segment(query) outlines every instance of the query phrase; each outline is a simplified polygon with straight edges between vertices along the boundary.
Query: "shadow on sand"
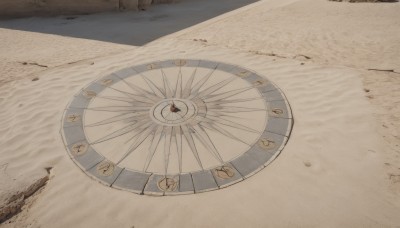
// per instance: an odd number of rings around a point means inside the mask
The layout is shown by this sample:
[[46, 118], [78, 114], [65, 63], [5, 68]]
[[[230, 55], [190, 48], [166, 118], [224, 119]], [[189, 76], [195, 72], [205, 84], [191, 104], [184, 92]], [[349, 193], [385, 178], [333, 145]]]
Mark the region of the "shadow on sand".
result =
[[148, 11], [134, 12], [119, 12], [103, 13], [90, 15], [62, 16], [50, 18], [43, 18], [35, 17], [0, 21], [0, 28], [51, 34], [102, 41], [130, 45], [140, 46], [164, 36], [192, 26], [222, 14], [236, 9], [257, 1], [258, 0], [182, 0], [182, 2], [175, 4], [153, 5]]

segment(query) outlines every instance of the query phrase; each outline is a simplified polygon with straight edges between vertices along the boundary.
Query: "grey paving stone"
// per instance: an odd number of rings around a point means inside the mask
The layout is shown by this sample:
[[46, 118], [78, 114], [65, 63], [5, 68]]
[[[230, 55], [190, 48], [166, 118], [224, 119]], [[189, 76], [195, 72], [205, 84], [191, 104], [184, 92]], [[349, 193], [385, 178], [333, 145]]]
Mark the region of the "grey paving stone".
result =
[[236, 67], [232, 69], [231, 68], [230, 73], [231, 73], [240, 77], [244, 79], [248, 77], [252, 74], [254, 74], [254, 73], [246, 69], [240, 67]]
[[[162, 68], [178, 67], [177, 66], [175, 62], [181, 60], [179, 59], [176, 59], [172, 60], [166, 60], [159, 63]], [[186, 63], [186, 60], [182, 60], [185, 61]]]
[[231, 185], [241, 181], [244, 179], [241, 175], [230, 163], [227, 163], [222, 166], [212, 169], [212, 174], [213, 174], [219, 188], [223, 188]]
[[265, 98], [266, 101], [273, 101], [284, 100], [284, 96], [283, 98], [281, 91], [280, 93], [280, 90], [272, 90], [271, 92], [271, 90], [267, 92], [263, 92], [262, 94]]
[[186, 65], [184, 66], [189, 67], [197, 67], [199, 64], [199, 60], [186, 60]]
[[64, 133], [65, 143], [68, 147], [69, 146], [77, 142], [84, 141], [86, 141], [86, 139], [82, 126], [72, 126], [68, 127], [64, 127], [63, 129]]
[[192, 173], [192, 177], [194, 185], [195, 191], [195, 193], [197, 193], [209, 191], [218, 189], [218, 187], [212, 174], [209, 170], [204, 170], [206, 171], [201, 171]]
[[194, 192], [194, 187], [192, 179], [191, 174], [181, 174], [179, 178], [180, 182], [179, 187], [179, 192], [182, 194], [193, 194]]
[[[259, 141], [246, 153], [248, 153], [259, 162], [264, 163], [265, 167], [267, 165], [275, 159], [280, 153], [286, 144], [288, 138], [284, 136], [265, 131], [261, 136]], [[261, 140], [268, 140], [267, 146], [265, 146], [264, 142]]]
[[[160, 195], [158, 196], [167, 195], [173, 195], [179, 192], [179, 176], [167, 176], [155, 174], [153, 174], [149, 179], [149, 180], [146, 185], [144, 190], [144, 194], [149, 195]], [[165, 181], [166, 177], [170, 183], [170, 188], [162, 189], [158, 186], [160, 181]]]
[[213, 69], [217, 67], [219, 63], [217, 62], [205, 60], [201, 60], [199, 64], [199, 67], [211, 69]]
[[[260, 167], [261, 168], [263, 168], [263, 165], [269, 161], [274, 154], [268, 152], [261, 149], [257, 146], [253, 146], [251, 149], [246, 152], [252, 159], [256, 160]], [[260, 169], [256, 169], [257, 171]]]
[[124, 169], [113, 184], [112, 187], [119, 189], [125, 190], [139, 194], [142, 194], [146, 184], [148, 180], [151, 175], [150, 173], [145, 173], [133, 171], [126, 169]]
[[118, 82], [122, 80], [114, 73], [109, 75], [108, 75], [96, 81], [96, 83], [101, 85], [103, 87], [109, 87]]
[[247, 77], [243, 78], [250, 83], [252, 84], [258, 81], [266, 81], [268, 80], [252, 72], [250, 72], [250, 73]]
[[85, 109], [82, 109], [70, 108], [66, 110], [63, 119], [63, 126], [65, 127], [78, 126], [82, 126], [82, 121], [84, 110]]
[[241, 156], [232, 161], [231, 162], [231, 163], [241, 175], [245, 178], [246, 178], [253, 175], [264, 167], [262, 163], [258, 162], [254, 156], [249, 154], [248, 151]]
[[89, 98], [83, 95], [83, 91], [79, 91], [81, 92], [76, 96], [74, 97], [69, 106], [69, 108], [85, 108], [87, 107], [89, 103], [92, 98]]
[[[260, 149], [269, 153], [274, 154], [280, 150], [281, 150], [284, 145], [286, 144], [287, 138], [285, 136], [266, 131], [264, 131], [259, 140], [253, 147], [255, 147], [260, 148]], [[267, 140], [268, 143], [265, 145], [263, 140]]]
[[283, 100], [279, 101], [271, 101], [267, 103], [268, 107], [269, 116], [280, 118], [291, 118], [291, 114], [289, 112], [285, 101]]
[[[256, 87], [262, 94], [267, 92], [272, 91], [277, 89], [270, 81], [265, 78], [260, 76], [255, 73], [251, 72], [249, 72], [249, 75], [245, 77], [241, 77], [245, 80]], [[260, 82], [264, 84], [259, 84]]]
[[88, 151], [84, 154], [80, 156], [76, 155], [73, 154], [75, 153], [71, 153], [72, 156], [75, 161], [81, 168], [82, 169], [86, 171], [90, 169], [103, 160], [104, 160], [104, 157], [98, 154], [94, 149], [89, 146]]
[[120, 78], [123, 79], [139, 74], [131, 68], [129, 67], [130, 68], [125, 68], [116, 72], [112, 73], [114, 74], [119, 77], [116, 78]]
[[267, 84], [263, 86], [259, 86], [258, 89], [262, 95], [263, 94], [264, 94], [271, 91], [277, 90], [277, 86], [276, 88], [275, 85], [270, 82], [268, 83]]
[[141, 73], [149, 70], [148, 67], [149, 64], [152, 64], [150, 63], [147, 63], [139, 65], [132, 67], [131, 67], [135, 72], [140, 74]]
[[163, 176], [160, 176], [156, 174], [152, 174], [149, 179], [144, 189], [143, 193], [146, 195], [158, 195], [160, 196], [164, 195], [164, 191], [160, 190], [157, 185], [157, 182], [163, 178]]
[[290, 119], [281, 118], [269, 117], [266, 130], [270, 132], [285, 136], [287, 136], [288, 138], [291, 128], [290, 130], [292, 120]]
[[100, 165], [107, 160], [104, 160], [102, 161], [90, 169], [89, 168], [88, 173], [104, 184], [110, 186], [112, 185], [123, 169], [117, 166], [114, 166], [113, 170], [111, 175], [106, 176], [99, 174], [99, 172], [97, 170], [99, 165]]
[[217, 68], [217, 70], [223, 71], [229, 73], [230, 73], [236, 69], [237, 68], [236, 66], [224, 63], [220, 63]]
[[92, 91], [96, 93], [97, 94], [101, 93], [104, 89], [106, 87], [102, 85], [97, 83], [93, 83], [91, 84], [83, 90], [90, 91]]

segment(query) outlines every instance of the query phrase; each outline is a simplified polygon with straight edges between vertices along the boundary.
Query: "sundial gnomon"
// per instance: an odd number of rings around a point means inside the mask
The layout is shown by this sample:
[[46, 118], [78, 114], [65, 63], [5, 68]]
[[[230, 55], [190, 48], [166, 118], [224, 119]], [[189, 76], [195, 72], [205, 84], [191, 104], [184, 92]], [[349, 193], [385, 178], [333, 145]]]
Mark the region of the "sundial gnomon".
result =
[[141, 194], [158, 195], [188, 194], [202, 192], [222, 188], [238, 182], [252, 175], [268, 164], [279, 154], [289, 137], [292, 125], [292, 118], [290, 108], [283, 94], [273, 83], [253, 72], [238, 66], [212, 61], [179, 59], [160, 61], [129, 67], [113, 73], [95, 81], [80, 91], [69, 104], [64, 115], [62, 132], [67, 149], [72, 159], [89, 175], [107, 185]]

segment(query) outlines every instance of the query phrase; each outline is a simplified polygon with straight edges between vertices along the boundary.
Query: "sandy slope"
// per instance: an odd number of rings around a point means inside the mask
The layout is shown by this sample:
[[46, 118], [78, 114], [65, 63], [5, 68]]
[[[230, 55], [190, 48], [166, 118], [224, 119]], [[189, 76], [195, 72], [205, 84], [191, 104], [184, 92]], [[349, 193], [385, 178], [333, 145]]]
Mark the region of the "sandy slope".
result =
[[125, 45], [111, 44], [105, 42], [58, 36], [56, 35], [22, 31], [17, 30], [5, 29], [0, 28], [0, 38], [2, 41], [0, 48], [1, 55], [0, 60], [0, 67], [3, 73], [0, 82], [1, 84], [27, 77], [34, 78], [36, 74], [46, 69], [69, 64], [79, 61], [96, 57], [103, 55], [108, 55], [135, 48]]
[[[259, 55], [274, 56], [278, 58], [286, 58], [332, 66], [346, 66], [358, 70], [363, 81], [366, 96], [373, 105], [373, 112], [378, 121], [377, 129], [387, 146], [382, 152], [386, 157], [387, 178], [397, 187], [390, 187], [399, 194], [400, 178], [399, 174], [400, 150], [400, 60], [400, 17], [398, 13], [400, 9], [400, 3], [392, 3], [380, 4], [366, 3], [358, 4], [331, 2], [323, 0], [303, 0], [275, 9], [276, 5], [280, 6], [290, 1], [268, 1], [268, 3], [260, 3], [262, 7], [255, 7], [248, 10], [245, 9], [231, 17], [222, 17], [216, 22], [207, 22], [187, 32], [183, 31], [177, 36], [183, 40], [204, 39], [208, 41], [202, 45], [222, 46], [235, 50], [245, 51]], [[375, 71], [370, 71], [367, 69], [392, 70], [395, 72]]]
[[214, 0], [204, 0], [200, 2], [196, 0], [186, 0], [179, 4], [167, 4], [155, 5], [147, 11], [116, 13], [105, 13], [89, 15], [63, 16], [51, 18], [41, 18], [37, 17], [0, 21], [0, 67], [3, 73], [0, 79], [0, 84], [27, 77], [34, 78], [36, 74], [50, 68], [71, 64], [96, 57], [105, 56], [133, 49], [137, 46], [141, 46], [156, 39], [191, 26], [215, 16], [251, 3], [256, 0], [220, 0], [218, 5]]
[[400, 48], [399, 37], [400, 18], [399, 14], [400, 4], [396, 3], [377, 4], [371, 3], [356, 4], [332, 2], [321, 0], [302, 0], [278, 9], [268, 10], [268, 3], [221, 20], [216, 23], [210, 23], [203, 27], [195, 28], [189, 33], [179, 36], [182, 40], [200, 37], [207, 39], [209, 44], [223, 45], [230, 48], [274, 54], [290, 58], [298, 54], [307, 55], [320, 64], [339, 65], [361, 68], [396, 69], [400, 73], [399, 65], [400, 59], [399, 52]]
[[[49, 166], [54, 167], [51, 180], [32, 206], [27, 217], [3, 227], [31, 226], [37, 227], [254, 227], [395, 227], [400, 225], [399, 183], [388, 174], [400, 175], [397, 161], [399, 154], [398, 140], [399, 87], [399, 75], [391, 73], [367, 72], [365, 68], [373, 67], [398, 69], [399, 47], [394, 40], [400, 36], [400, 29], [393, 12], [400, 4], [350, 4], [303, 0], [270, 1], [260, 2], [156, 41], [128, 52], [46, 70], [39, 74], [40, 80], [21, 79], [0, 86], [0, 115], [1, 137], [0, 164], [7, 163], [7, 173], [10, 179], [2, 182], [12, 184], [12, 178], [24, 178]], [[92, 180], [79, 170], [69, 158], [63, 146], [59, 132], [62, 112], [72, 95], [84, 85], [101, 76], [127, 66], [156, 59], [177, 57], [204, 58], [236, 64], [253, 69], [275, 82], [286, 94], [293, 110], [295, 125], [289, 143], [279, 158], [265, 169], [249, 179], [226, 189], [197, 195], [158, 198], [137, 195], [108, 188]], [[300, 54], [310, 56], [311, 60], [298, 61], [290, 58]], [[360, 27], [360, 18], [372, 22]], [[367, 98], [364, 88], [370, 89], [371, 100]], [[206, 43], [192, 39], [207, 39]], [[273, 52], [280, 56], [268, 56]]]

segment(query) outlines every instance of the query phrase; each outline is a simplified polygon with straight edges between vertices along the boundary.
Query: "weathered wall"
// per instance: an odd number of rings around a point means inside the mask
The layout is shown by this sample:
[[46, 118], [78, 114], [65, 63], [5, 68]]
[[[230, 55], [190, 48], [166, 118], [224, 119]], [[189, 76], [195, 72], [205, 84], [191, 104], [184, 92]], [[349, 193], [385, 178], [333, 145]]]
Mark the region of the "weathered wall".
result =
[[52, 16], [57, 15], [80, 14], [84, 14], [108, 11], [147, 9], [151, 4], [176, 2], [176, 0], [0, 0], [0, 18], [22, 17], [31, 16]]

